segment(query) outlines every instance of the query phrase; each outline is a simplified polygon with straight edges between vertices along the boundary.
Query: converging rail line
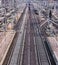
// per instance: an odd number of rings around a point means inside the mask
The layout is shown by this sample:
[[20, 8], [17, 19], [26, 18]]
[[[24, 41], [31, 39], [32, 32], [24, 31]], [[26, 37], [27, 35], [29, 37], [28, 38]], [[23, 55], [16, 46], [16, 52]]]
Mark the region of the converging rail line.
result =
[[42, 38], [40, 32], [39, 23], [38, 18], [37, 18], [35, 13], [34, 10], [35, 10], [33, 5], [29, 3], [28, 6], [29, 7], [26, 7], [24, 11], [20, 20], [19, 19], [20, 23], [19, 21], [16, 26], [14, 28], [17, 32], [12, 43], [14, 44], [10, 47], [9, 51], [11, 52], [8, 52], [7, 57], [5, 59], [6, 61], [2, 64], [5, 65], [52, 65], [49, 57], [48, 52]]
[[25, 38], [24, 49], [23, 53], [22, 57], [23, 55], [22, 64], [20, 65], [51, 65], [51, 63], [46, 49], [42, 40], [39, 32], [39, 28], [38, 21], [34, 12], [34, 8], [32, 4], [29, 4], [29, 18], [27, 22], [29, 23], [27, 23], [26, 36]]

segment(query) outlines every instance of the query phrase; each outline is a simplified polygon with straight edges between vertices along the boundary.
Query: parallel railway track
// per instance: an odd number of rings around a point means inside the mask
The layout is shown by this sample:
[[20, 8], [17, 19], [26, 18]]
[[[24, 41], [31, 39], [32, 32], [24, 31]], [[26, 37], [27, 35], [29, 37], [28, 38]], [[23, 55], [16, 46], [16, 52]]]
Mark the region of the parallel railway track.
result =
[[[15, 49], [19, 35], [21, 32], [20, 30], [22, 25], [23, 19], [25, 15], [26, 7], [25, 8], [22, 14], [20, 19], [18, 20], [19, 22], [15, 25], [14, 30], [16, 30], [16, 34], [11, 45], [7, 54], [4, 62], [3, 61], [3, 65], [12, 65], [14, 64], [10, 64], [13, 56], [14, 51], [16, 53]], [[18, 54], [19, 54], [19, 53], [18, 52]], [[15, 59], [15, 58], [14, 57], [14, 59]]]
[[[32, 17], [34, 18], [33, 21], [33, 25], [32, 23], [34, 30], [35, 34], [34, 32], [35, 35], [34, 38], [36, 45], [37, 54], [38, 62], [39, 65], [51, 65], [51, 60], [50, 62], [49, 55], [48, 54], [45, 46], [42, 38], [41, 37], [39, 30], [39, 26], [38, 22], [39, 22], [36, 17], [36, 16], [32, 10], [33, 14]], [[35, 8], [33, 7], [32, 5], [33, 9]], [[34, 23], [35, 23], [35, 24], [34, 25]]]
[[[4, 59], [6, 60], [3, 65], [51, 65], [51, 60], [50, 62], [49, 56], [47, 52], [46, 48], [43, 41], [42, 42], [43, 38], [42, 40], [39, 30], [39, 26], [38, 22], [39, 22], [37, 19], [36, 14], [34, 12], [34, 8], [32, 4], [29, 4], [28, 16], [27, 19], [26, 28], [24, 28], [23, 32], [24, 31], [24, 33], [21, 32], [23, 31], [21, 31], [19, 31], [21, 27], [22, 23], [21, 23], [23, 20], [23, 18], [27, 16], [25, 15], [24, 17], [25, 12], [24, 12], [22, 16], [23, 16], [20, 21], [20, 23], [18, 23], [15, 27], [14, 29], [17, 31], [16, 35], [14, 39], [13, 44], [10, 48], [9, 52], [10, 51], [9, 53], [8, 51], [8, 58]], [[17, 37], [19, 36], [20, 35], [20, 36], [21, 38], [22, 36], [22, 39]], [[23, 34], [21, 36], [20, 34], [21, 34], [21, 33]], [[20, 42], [21, 44], [22, 45], [19, 44]], [[20, 45], [20, 49], [19, 47]], [[22, 28], [23, 30], [23, 27]]]
[[35, 14], [33, 10], [34, 10], [34, 7], [31, 5], [30, 4], [29, 11], [29, 19], [27, 24], [27, 28], [25, 40], [24, 51], [22, 57], [23, 55], [22, 64], [20, 65], [51, 65], [51, 63], [46, 49], [40, 35], [38, 25], [39, 27], [38, 22], [38, 21]]
[[27, 24], [26, 35], [25, 39], [24, 48], [23, 54], [22, 57], [23, 55], [22, 64], [20, 65], [38, 65], [37, 59], [36, 56], [37, 56], [35, 50], [36, 52], [35, 48], [33, 36], [34, 36], [33, 29], [34, 28], [30, 25], [32, 25], [31, 15], [30, 12], [32, 11], [29, 11], [29, 18]]

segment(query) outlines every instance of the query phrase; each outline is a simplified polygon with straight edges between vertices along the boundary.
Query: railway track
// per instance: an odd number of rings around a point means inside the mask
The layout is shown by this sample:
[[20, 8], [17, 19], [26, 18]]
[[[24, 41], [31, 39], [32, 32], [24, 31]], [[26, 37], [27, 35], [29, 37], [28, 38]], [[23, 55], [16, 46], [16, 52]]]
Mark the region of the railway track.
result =
[[[22, 26], [25, 25], [25, 23], [24, 24], [22, 24], [24, 20], [26, 19], [24, 18], [26, 15], [25, 15], [26, 14], [26, 9], [27, 9], [27, 7], [25, 7], [24, 12], [22, 13], [22, 15], [18, 23], [16, 24], [16, 26], [14, 27], [14, 30], [16, 30], [17, 33], [16, 34], [13, 40], [13, 41], [6, 56], [5, 61], [3, 62], [3, 65], [14, 65], [15, 64], [15, 65], [19, 65], [17, 63], [18, 62], [18, 55], [19, 55], [19, 51], [22, 52], [18, 49], [23, 46], [20, 46], [21, 41], [24, 42], [22, 41], [24, 39], [25, 31], [23, 30], [23, 31], [21, 30], [23, 27]], [[17, 40], [20, 39], [20, 36], [23, 39], [20, 41], [20, 40]], [[23, 32], [24, 31], [24, 32]], [[19, 34], [20, 34], [20, 35]], [[23, 37], [23, 38], [22, 37]]]
[[[53, 58], [51, 57], [51, 55], [48, 54], [48, 51], [44, 41], [44, 42], [40, 31], [40, 28], [39, 28], [40, 25], [38, 24], [39, 21], [38, 20], [37, 16], [33, 13], [33, 16], [34, 16], [34, 21], [36, 21], [36, 24], [33, 24], [34, 30], [35, 31], [35, 37], [34, 37], [35, 43], [36, 43], [37, 55], [38, 56], [39, 65], [53, 65]], [[49, 53], [51, 53], [49, 52]], [[34, 7], [33, 7], [34, 8]], [[52, 59], [52, 60], [51, 60]]]
[[[28, 11], [26, 7], [26, 9], [22, 16], [23, 16], [20, 21], [20, 22], [24, 22], [22, 23], [18, 23], [15, 27], [15, 29], [17, 32], [13, 42], [13, 45], [11, 46], [9, 51], [11, 52], [8, 52], [8, 56], [6, 57], [9, 57], [5, 59], [6, 61], [2, 64], [5, 65], [51, 65], [51, 60], [50, 62], [49, 56], [47, 52], [46, 48], [42, 40], [39, 30], [39, 26], [38, 22], [40, 21], [38, 21], [36, 16], [34, 12], [34, 8], [32, 4], [29, 4], [29, 9]], [[28, 13], [28, 17], [25, 16], [27, 15]], [[27, 14], [25, 13], [27, 12]]]
[[38, 25], [39, 27], [38, 22], [38, 21], [34, 12], [34, 7], [33, 6], [29, 4], [29, 17], [27, 25], [26, 33], [24, 47], [22, 57], [21, 64], [19, 65], [51, 65], [51, 63], [49, 57], [47, 53], [47, 51], [44, 45], [40, 35]]
[[22, 14], [21, 15], [20, 19], [18, 20], [19, 22], [18, 21], [14, 27], [14, 31], [15, 29], [18, 33], [18, 30], [20, 30], [22, 23], [23, 17], [24, 19], [25, 12], [27, 5], [24, 9]]
[[22, 57], [23, 55], [22, 60], [20, 65], [38, 65], [37, 56], [35, 46], [33, 38], [34, 34], [33, 31], [33, 27], [31, 26], [32, 24], [31, 18], [32, 20], [31, 15], [29, 10], [29, 19], [28, 19], [26, 32], [25, 41], [24, 46], [23, 53]]

